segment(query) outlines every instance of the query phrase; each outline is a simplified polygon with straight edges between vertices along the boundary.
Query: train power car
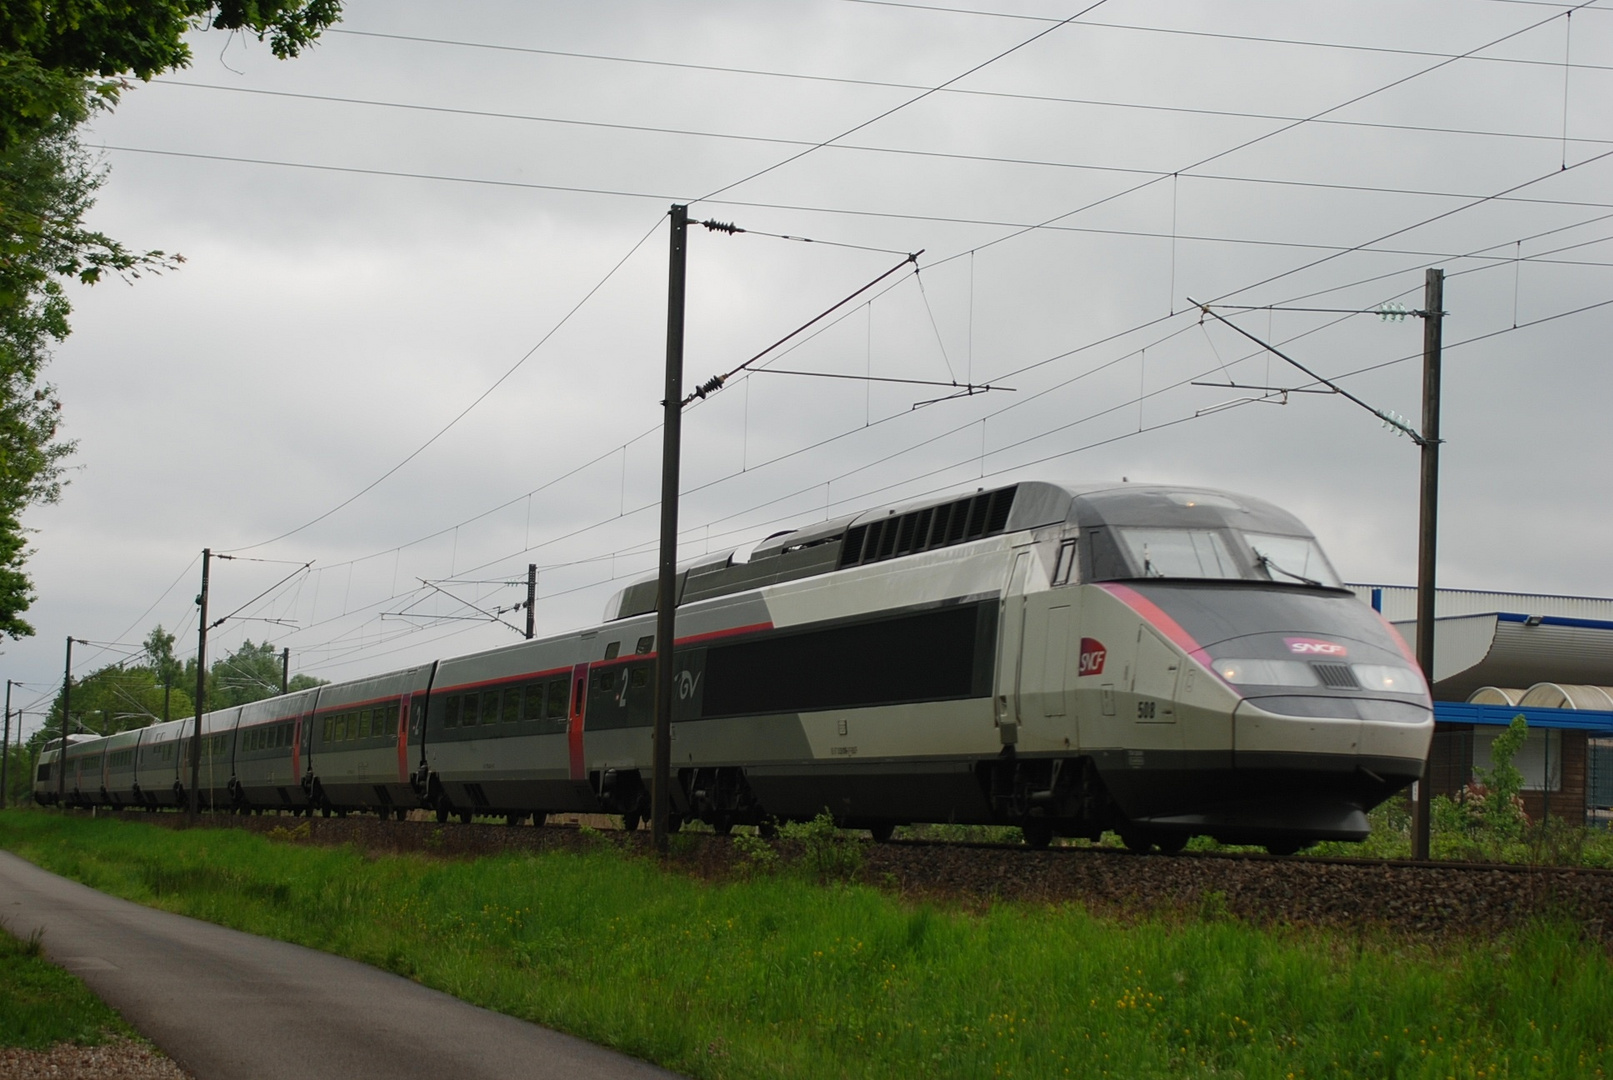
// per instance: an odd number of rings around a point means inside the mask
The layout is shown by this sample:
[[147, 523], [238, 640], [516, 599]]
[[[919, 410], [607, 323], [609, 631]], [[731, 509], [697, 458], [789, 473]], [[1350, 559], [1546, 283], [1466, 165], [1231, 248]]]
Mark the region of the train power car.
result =
[[[1116, 830], [1131, 848], [1175, 850], [1196, 834], [1288, 852], [1320, 839], [1364, 839], [1367, 810], [1420, 777], [1434, 727], [1427, 686], [1396, 632], [1345, 589], [1311, 533], [1295, 517], [1259, 499], [1212, 490], [1121, 484], [1072, 487], [1033, 481], [870, 511], [772, 536], [750, 551], [705, 557], [679, 571], [672, 747], [674, 813], [718, 829], [829, 814], [883, 837], [901, 823], [1019, 824], [1031, 844]], [[213, 760], [239, 807], [395, 812], [413, 803], [447, 817], [498, 814], [513, 822], [563, 810], [620, 813], [631, 826], [647, 814], [656, 664], [655, 578], [621, 589], [598, 626], [215, 714], [207, 733], [233, 736]]]

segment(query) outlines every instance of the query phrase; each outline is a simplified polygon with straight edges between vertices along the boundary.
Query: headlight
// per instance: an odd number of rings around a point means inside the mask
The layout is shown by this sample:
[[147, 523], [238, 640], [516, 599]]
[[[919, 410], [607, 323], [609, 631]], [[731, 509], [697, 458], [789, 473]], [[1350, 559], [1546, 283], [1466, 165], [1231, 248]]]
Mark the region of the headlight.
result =
[[1256, 659], [1222, 659], [1214, 662], [1213, 669], [1229, 683], [1286, 686], [1315, 686], [1320, 683], [1309, 665], [1301, 661]]
[[1398, 693], [1419, 694], [1426, 692], [1424, 681], [1419, 673], [1405, 666], [1355, 664], [1352, 669], [1363, 689]]

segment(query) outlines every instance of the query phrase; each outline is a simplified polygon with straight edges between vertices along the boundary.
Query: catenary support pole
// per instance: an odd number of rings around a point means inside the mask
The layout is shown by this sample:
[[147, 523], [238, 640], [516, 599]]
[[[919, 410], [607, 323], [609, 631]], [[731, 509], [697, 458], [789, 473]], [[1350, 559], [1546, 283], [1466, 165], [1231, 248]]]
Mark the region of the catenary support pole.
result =
[[188, 815], [193, 824], [199, 817], [199, 784], [201, 745], [201, 724], [205, 709], [206, 667], [206, 647], [208, 626], [208, 602], [211, 549], [203, 549], [201, 589], [196, 602], [199, 607], [195, 717], [190, 748], [190, 780], [188, 790]]
[[[1436, 555], [1440, 427], [1441, 364], [1444, 270], [1431, 268], [1426, 271], [1424, 312], [1424, 361], [1419, 540], [1417, 596], [1416, 658], [1431, 687], [1434, 680], [1435, 646]], [[1412, 858], [1425, 861], [1430, 855], [1432, 783], [1430, 767], [1426, 762], [1417, 790], [1413, 816]]]
[[[8, 804], [8, 770], [10, 741], [10, 724], [11, 714], [10, 703], [12, 682], [9, 678], [6, 682], [5, 697], [5, 705], [3, 734], [0, 734], [0, 809], [5, 809]], [[20, 718], [19, 720], [19, 743], [20, 739]]]
[[282, 679], [281, 694], [284, 695], [289, 691], [289, 647], [284, 647], [282, 654]]
[[535, 629], [535, 606], [537, 571], [536, 564], [529, 564], [527, 579], [526, 616], [525, 637], [529, 640], [534, 637]]
[[58, 784], [57, 807], [65, 804], [65, 776], [66, 770], [70, 707], [70, 700], [73, 638], [69, 636], [66, 640], [66, 655], [62, 696], [61, 735], [56, 766]]
[[687, 205], [674, 204], [671, 208], [663, 442], [663, 463], [656, 646], [657, 662], [656, 707], [652, 755], [651, 816], [654, 849], [664, 854], [668, 846], [670, 803], [671, 718], [674, 692], [674, 664], [678, 498], [682, 400], [687, 218]]

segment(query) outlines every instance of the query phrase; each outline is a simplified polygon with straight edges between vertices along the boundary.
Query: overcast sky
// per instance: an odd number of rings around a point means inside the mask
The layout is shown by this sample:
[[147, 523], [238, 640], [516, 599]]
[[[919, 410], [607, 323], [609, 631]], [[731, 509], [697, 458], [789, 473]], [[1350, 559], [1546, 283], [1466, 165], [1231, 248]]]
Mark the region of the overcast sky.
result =
[[[781, 369], [1012, 387], [913, 409], [939, 389], [768, 373], [737, 381], [686, 415], [682, 517], [685, 557], [901, 498], [1029, 478], [1194, 483], [1267, 497], [1308, 521], [1347, 580], [1410, 584], [1415, 577], [1418, 450], [1342, 397], [1193, 386], [1194, 381], [1298, 388], [1309, 380], [1187, 302], [1344, 309], [1421, 305], [1425, 267], [1447, 270], [1441, 585], [1613, 596], [1609, 339], [1613, 332], [1613, 100], [1613, 12], [1515, 0], [1356, 2], [1108, 0], [1063, 26], [1084, 5], [1002, 0], [968, 12], [864, 0], [549, 3], [353, 1], [340, 27], [303, 58], [282, 63], [257, 41], [198, 33], [192, 68], [134, 89], [87, 133], [110, 172], [91, 223], [131, 245], [184, 254], [183, 268], [159, 278], [74, 290], [74, 332], [50, 366], [78, 452], [61, 505], [33, 510], [36, 638], [6, 645], [6, 672], [43, 696], [61, 676], [63, 637], [136, 643], [159, 621], [193, 652], [200, 548], [283, 562], [214, 562], [211, 612], [244, 615], [215, 631], [211, 654], [265, 638], [292, 649], [293, 670], [338, 680], [516, 639], [475, 613], [518, 603], [528, 562], [540, 565], [539, 632], [591, 623], [614, 590], [654, 569], [669, 203], [752, 231], [690, 234], [686, 385], [728, 370], [920, 250], [923, 254], [770, 362]], [[1373, 406], [1420, 421], [1422, 323], [1338, 313], [1223, 312], [1313, 369], [1344, 382]], [[308, 526], [418, 450], [509, 372], [481, 403], [373, 490]], [[77, 647], [79, 675], [129, 650]], [[309, 559], [315, 567], [249, 603]]]

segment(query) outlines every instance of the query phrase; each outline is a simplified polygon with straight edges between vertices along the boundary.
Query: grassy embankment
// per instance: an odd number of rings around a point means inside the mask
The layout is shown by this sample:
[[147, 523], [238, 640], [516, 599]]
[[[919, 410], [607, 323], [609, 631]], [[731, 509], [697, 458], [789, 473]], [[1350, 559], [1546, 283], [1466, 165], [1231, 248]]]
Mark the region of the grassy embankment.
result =
[[[0, 928], [0, 1046], [42, 1050], [62, 1042], [97, 1046], [112, 1035], [133, 1035], [117, 1015], [90, 992], [81, 981], [42, 958], [40, 936], [16, 925]], [[26, 935], [21, 938], [15, 937], [7, 930]]]
[[1091, 916], [1077, 906], [996, 905], [984, 913], [913, 906], [870, 887], [817, 883], [785, 869], [717, 885], [695, 881], [602, 843], [594, 852], [505, 856], [460, 862], [363, 854], [273, 841], [235, 830], [180, 832], [120, 821], [74, 819], [38, 812], [0, 814], [0, 844], [57, 871], [131, 899], [350, 956], [408, 975], [459, 997], [571, 1032], [701, 1077], [987, 1076], [1510, 1077], [1602, 1076], [1613, 1062], [1613, 968], [1604, 950], [1566, 927], [1540, 926], [1500, 941], [1428, 945], [1391, 937], [1302, 930], [1272, 933], [1214, 916], [1121, 923]]

